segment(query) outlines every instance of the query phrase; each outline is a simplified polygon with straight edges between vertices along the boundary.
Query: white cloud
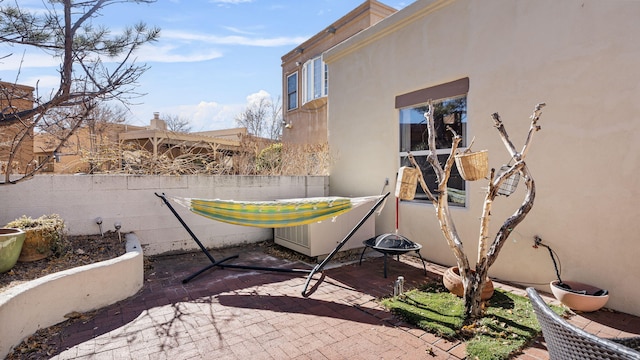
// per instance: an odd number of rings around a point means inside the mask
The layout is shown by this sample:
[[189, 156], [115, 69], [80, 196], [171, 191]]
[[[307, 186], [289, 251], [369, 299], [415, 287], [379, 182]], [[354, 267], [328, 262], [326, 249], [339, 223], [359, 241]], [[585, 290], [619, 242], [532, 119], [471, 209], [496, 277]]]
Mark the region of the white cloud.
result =
[[250, 105], [258, 103], [262, 98], [271, 99], [271, 95], [264, 89], [246, 96], [246, 104], [223, 104], [213, 101], [201, 101], [196, 104], [187, 104], [170, 107], [158, 108], [151, 109], [147, 108], [135, 108], [133, 116], [136, 118], [135, 125], [145, 126], [149, 124], [147, 119], [151, 119], [153, 112], [175, 115], [188, 120], [193, 132], [225, 129], [234, 128], [238, 126], [235, 120], [236, 116], [246, 109]]
[[240, 29], [235, 27], [229, 26], [222, 26], [222, 28], [231, 32], [244, 35], [255, 35], [255, 33], [250, 31]]
[[256, 93], [251, 94], [246, 97], [247, 102], [246, 106], [250, 106], [256, 104], [258, 104], [262, 99], [266, 99], [271, 100], [271, 96], [268, 92], [264, 90], [261, 90]]
[[146, 107], [137, 107], [134, 111], [133, 116], [135, 119], [135, 125], [145, 126], [149, 124], [149, 121], [152, 117], [153, 112], [158, 112], [162, 114], [166, 114], [175, 115], [188, 120], [193, 132], [225, 129], [238, 127], [234, 119], [244, 108], [244, 104], [222, 104], [212, 101], [201, 101], [196, 104], [188, 104], [159, 108], [150, 109]]
[[39, 67], [44, 68], [58, 66], [61, 62], [60, 58], [53, 57], [52, 55], [41, 52], [29, 51], [24, 52], [20, 51], [18, 47], [10, 47], [2, 46], [0, 49], [0, 54], [3, 56], [11, 54], [12, 55], [2, 59], [0, 59], [2, 70], [6, 70], [15, 71], [20, 69], [33, 68]]
[[235, 4], [246, 3], [250, 3], [254, 1], [252, 0], [213, 0], [209, 1], [212, 3], [227, 4]]
[[167, 39], [172, 39], [186, 41], [198, 41], [206, 43], [225, 45], [240, 45], [266, 47], [273, 47], [291, 45], [297, 45], [307, 40], [307, 36], [285, 37], [263, 38], [251, 38], [244, 36], [221, 36], [175, 30], [167, 30], [163, 32], [163, 37]]
[[220, 52], [215, 50], [208, 50], [204, 52], [192, 52], [195, 50], [190, 50], [191, 52], [183, 52], [179, 50], [179, 47], [172, 45], [166, 45], [160, 46], [145, 44], [136, 54], [137, 60], [141, 62], [163, 62], [167, 63], [180, 62], [195, 62], [206, 61], [222, 57], [224, 55]]

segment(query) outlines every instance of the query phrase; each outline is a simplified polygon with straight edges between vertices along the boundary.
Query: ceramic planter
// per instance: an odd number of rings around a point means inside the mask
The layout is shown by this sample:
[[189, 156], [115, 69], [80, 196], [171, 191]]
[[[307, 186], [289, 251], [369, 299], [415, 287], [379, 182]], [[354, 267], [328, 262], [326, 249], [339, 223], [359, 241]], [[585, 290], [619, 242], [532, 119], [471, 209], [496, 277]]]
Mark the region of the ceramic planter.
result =
[[54, 238], [44, 229], [25, 229], [25, 239], [20, 256], [19, 255], [18, 261], [23, 262], [31, 262], [47, 258], [51, 253], [51, 248]]
[[[607, 303], [609, 296], [608, 294], [602, 295], [593, 295], [601, 289], [590, 285], [572, 281], [563, 281], [563, 283], [569, 285], [573, 291], [568, 290], [558, 286], [558, 279], [550, 283], [551, 290], [556, 299], [566, 306], [573, 310], [587, 312], [597, 311]], [[575, 291], [585, 291], [586, 294], [575, 293]]]
[[25, 237], [25, 233], [23, 230], [14, 228], [2, 228], [0, 231], [0, 274], [10, 270], [16, 263], [21, 252]]
[[26, 232], [24, 242], [20, 256], [17, 261], [24, 262], [30, 262], [40, 260], [49, 257], [53, 251], [58, 251], [63, 234], [64, 222], [59, 216], [55, 214], [45, 215], [35, 219], [25, 216], [23, 216], [7, 224], [7, 227], [21, 229]]
[[[460, 297], [464, 297], [464, 289], [461, 277], [459, 271], [458, 267], [451, 267], [444, 272], [443, 279], [443, 283], [446, 288], [452, 293]], [[487, 300], [491, 298], [494, 291], [494, 287], [492, 281], [488, 278], [484, 285], [484, 287], [481, 296], [481, 300]]]

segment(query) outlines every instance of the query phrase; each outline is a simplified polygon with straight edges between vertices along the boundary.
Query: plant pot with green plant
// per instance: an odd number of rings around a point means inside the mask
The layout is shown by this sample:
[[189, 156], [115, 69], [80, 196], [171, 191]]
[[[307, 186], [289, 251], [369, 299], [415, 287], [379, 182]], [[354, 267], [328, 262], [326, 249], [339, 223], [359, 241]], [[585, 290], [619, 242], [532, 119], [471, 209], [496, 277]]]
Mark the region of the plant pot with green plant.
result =
[[7, 224], [6, 227], [11, 228], [17, 228], [25, 231], [25, 238], [18, 261], [23, 262], [28, 262], [40, 260], [48, 257], [52, 255], [60, 255], [64, 249], [64, 221], [58, 214], [50, 214], [34, 219], [30, 217], [23, 216]]

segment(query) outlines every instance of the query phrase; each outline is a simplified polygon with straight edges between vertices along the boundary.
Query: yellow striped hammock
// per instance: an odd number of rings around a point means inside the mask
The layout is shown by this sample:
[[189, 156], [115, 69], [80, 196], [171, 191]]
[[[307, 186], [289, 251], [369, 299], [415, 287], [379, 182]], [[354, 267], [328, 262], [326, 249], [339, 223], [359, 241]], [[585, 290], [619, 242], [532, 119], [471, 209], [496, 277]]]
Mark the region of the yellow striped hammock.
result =
[[[338, 216], [347, 212], [358, 206], [373, 200], [381, 199], [382, 195], [378, 196], [371, 196], [351, 198], [345, 197], [323, 197], [287, 199], [268, 201], [243, 201], [212, 199], [170, 197], [175, 202], [187, 208], [194, 213], [218, 221], [238, 225], [266, 228], [273, 228], [288, 227], [313, 223], [329, 219], [334, 219]], [[380, 206], [378, 213], [382, 210], [383, 206]]]

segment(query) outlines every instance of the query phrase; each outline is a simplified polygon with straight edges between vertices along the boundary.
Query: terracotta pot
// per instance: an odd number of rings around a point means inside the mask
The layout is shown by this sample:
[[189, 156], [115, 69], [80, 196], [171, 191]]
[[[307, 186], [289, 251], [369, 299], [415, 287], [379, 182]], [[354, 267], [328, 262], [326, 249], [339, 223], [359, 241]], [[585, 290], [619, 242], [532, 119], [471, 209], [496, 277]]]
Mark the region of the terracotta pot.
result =
[[588, 312], [596, 311], [603, 307], [608, 302], [609, 295], [592, 295], [602, 289], [589, 285], [572, 281], [563, 281], [563, 283], [569, 285], [572, 290], [577, 291], [586, 291], [586, 294], [581, 294], [566, 290], [556, 284], [558, 284], [558, 279], [550, 283], [551, 290], [556, 299], [558, 300], [566, 306], [573, 310]]
[[0, 231], [0, 274], [10, 270], [16, 263], [21, 252], [25, 237], [25, 233], [23, 230], [14, 228], [2, 228]]
[[[443, 279], [443, 283], [446, 288], [452, 293], [460, 297], [464, 297], [464, 289], [461, 277], [459, 271], [458, 267], [451, 267], [444, 272]], [[494, 291], [494, 287], [492, 281], [488, 278], [484, 285], [484, 287], [481, 296], [481, 300], [487, 300], [491, 298]]]
[[51, 249], [54, 238], [46, 233], [43, 229], [25, 229], [26, 234], [24, 243], [18, 261], [23, 262], [30, 262], [40, 260], [48, 257], [51, 253]]

